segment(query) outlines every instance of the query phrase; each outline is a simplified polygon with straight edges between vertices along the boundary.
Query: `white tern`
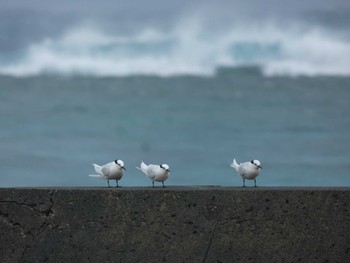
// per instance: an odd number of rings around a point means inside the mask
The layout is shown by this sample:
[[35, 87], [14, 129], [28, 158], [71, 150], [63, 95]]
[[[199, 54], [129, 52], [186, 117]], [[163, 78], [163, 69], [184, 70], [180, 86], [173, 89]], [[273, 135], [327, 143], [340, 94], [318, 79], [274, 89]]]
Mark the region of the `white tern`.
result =
[[152, 186], [154, 187], [154, 182], [162, 182], [163, 186], [163, 188], [165, 187], [164, 182], [166, 180], [167, 180], [170, 174], [170, 172], [169, 165], [165, 164], [159, 165], [151, 164], [147, 165], [143, 162], [142, 161], [140, 167], [135, 167], [140, 170], [149, 177], [149, 178], [152, 182]]
[[107, 164], [101, 166], [96, 164], [93, 164], [94, 167], [97, 174], [93, 175], [88, 175], [91, 177], [108, 180], [107, 181], [108, 185], [108, 187], [110, 187], [109, 180], [115, 179], [116, 181], [117, 187], [119, 187], [118, 181], [122, 178], [123, 174], [123, 170], [126, 170], [124, 166], [124, 162], [121, 160], [115, 160], [115, 161], [107, 163]]
[[231, 167], [235, 169], [242, 178], [243, 180], [243, 187], [245, 187], [245, 180], [254, 180], [254, 184], [256, 188], [256, 178], [259, 174], [262, 168], [260, 161], [256, 160], [251, 160], [250, 162], [246, 162], [238, 164], [234, 158], [233, 161], [230, 165]]

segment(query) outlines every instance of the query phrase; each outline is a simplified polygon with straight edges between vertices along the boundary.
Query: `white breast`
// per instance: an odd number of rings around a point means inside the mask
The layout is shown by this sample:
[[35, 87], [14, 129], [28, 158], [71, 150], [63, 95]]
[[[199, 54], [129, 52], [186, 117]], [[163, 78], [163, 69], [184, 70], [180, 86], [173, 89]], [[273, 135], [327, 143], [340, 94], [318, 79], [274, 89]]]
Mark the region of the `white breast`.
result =
[[242, 164], [241, 164], [239, 168], [239, 175], [243, 178], [248, 179], [252, 179], [256, 178], [259, 174], [260, 170], [256, 165], [249, 163], [251, 162], [246, 162]]

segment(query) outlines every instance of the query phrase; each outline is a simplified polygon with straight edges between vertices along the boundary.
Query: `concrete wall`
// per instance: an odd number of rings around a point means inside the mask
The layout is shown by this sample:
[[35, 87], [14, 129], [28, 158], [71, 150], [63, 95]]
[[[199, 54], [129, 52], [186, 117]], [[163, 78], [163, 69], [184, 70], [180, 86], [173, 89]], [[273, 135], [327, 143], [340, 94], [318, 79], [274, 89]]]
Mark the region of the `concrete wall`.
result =
[[331, 188], [327, 189], [309, 188], [234, 188], [212, 187], [170, 187], [165, 189], [159, 188], [108, 188], [8, 189], [0, 189], [0, 262], [237, 262], [350, 262], [350, 188]]

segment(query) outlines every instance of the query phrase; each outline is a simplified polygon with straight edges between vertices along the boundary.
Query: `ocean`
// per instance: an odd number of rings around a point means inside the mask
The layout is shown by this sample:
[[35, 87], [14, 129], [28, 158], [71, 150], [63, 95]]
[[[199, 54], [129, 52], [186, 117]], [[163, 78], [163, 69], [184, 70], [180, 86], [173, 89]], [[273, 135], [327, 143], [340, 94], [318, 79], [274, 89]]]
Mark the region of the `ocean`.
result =
[[127, 170], [119, 185], [126, 186], [150, 186], [151, 182], [135, 168], [141, 163], [170, 164], [171, 175], [166, 185], [205, 185], [242, 186], [242, 181], [229, 165], [234, 157], [239, 163], [256, 159], [261, 161], [263, 169], [257, 180], [258, 186], [350, 186], [350, 33], [350, 8], [347, 0], [325, 1], [304, 1], [298, 4], [288, 1], [267, 0], [262, 5], [261, 1], [179, 1], [175, 2], [154, 0], [147, 1], [131, 0], [126, 2], [81, 0], [51, 3], [35, 0], [28, 3], [18, 0], [0, 1], [0, 187], [63, 186], [107, 186], [106, 182], [87, 177], [94, 172], [92, 163], [103, 164], [116, 159], [123, 159]]
[[258, 186], [350, 186], [350, 147], [350, 77], [287, 77], [266, 77], [255, 67], [219, 68], [213, 76], [182, 75], [169, 77], [151, 76], [108, 77], [44, 75], [29, 77], [0, 76], [0, 145], [1, 187], [28, 186], [107, 186], [106, 182], [87, 177], [93, 172], [92, 163], [102, 164], [115, 159], [123, 159], [127, 170], [119, 185], [126, 186], [150, 186], [148, 179], [135, 168], [142, 162], [159, 164], [166, 163], [170, 165], [171, 175], [165, 185], [205, 185], [242, 186], [242, 179], [228, 166], [234, 157], [240, 162], [256, 159], [261, 161], [263, 169], [257, 180]]

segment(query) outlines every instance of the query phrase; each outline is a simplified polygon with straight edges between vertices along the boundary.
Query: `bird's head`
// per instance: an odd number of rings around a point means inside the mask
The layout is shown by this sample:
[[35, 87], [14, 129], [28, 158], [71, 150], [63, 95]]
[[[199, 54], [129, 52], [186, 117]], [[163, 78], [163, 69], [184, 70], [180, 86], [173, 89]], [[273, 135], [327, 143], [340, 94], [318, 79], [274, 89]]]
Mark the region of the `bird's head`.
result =
[[165, 164], [161, 164], [163, 165], [160, 165], [160, 167], [168, 172], [170, 172], [170, 168], [169, 165]]
[[115, 160], [115, 163], [120, 166], [123, 170], [127, 170], [126, 169], [124, 166], [124, 162], [121, 160]]
[[256, 167], [262, 169], [262, 168], [261, 164], [259, 160], [251, 160], [251, 164], [255, 165]]

